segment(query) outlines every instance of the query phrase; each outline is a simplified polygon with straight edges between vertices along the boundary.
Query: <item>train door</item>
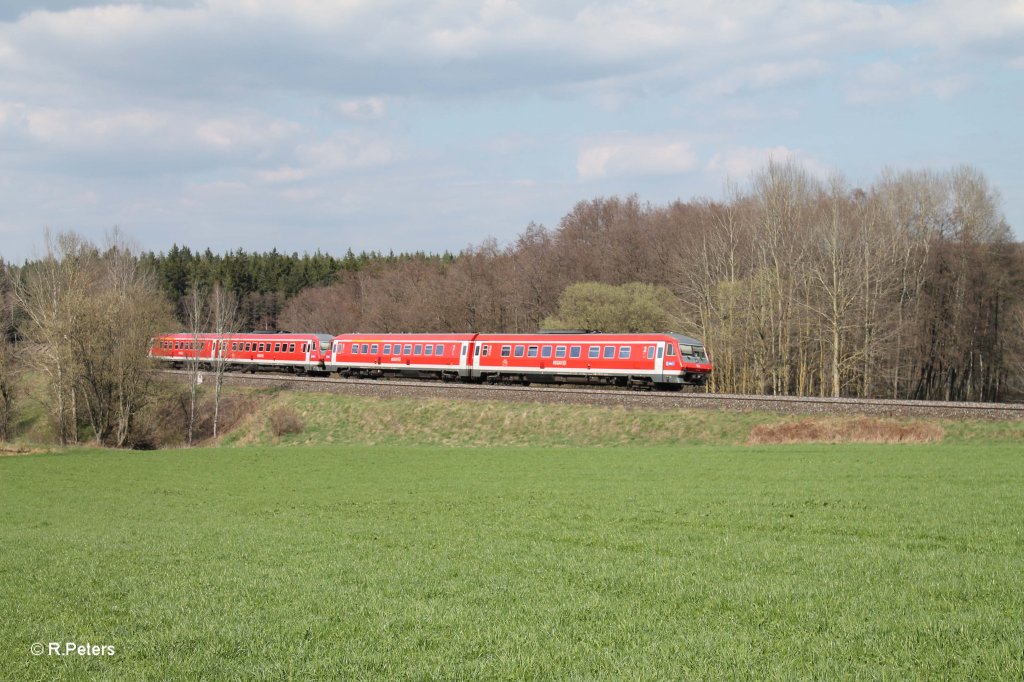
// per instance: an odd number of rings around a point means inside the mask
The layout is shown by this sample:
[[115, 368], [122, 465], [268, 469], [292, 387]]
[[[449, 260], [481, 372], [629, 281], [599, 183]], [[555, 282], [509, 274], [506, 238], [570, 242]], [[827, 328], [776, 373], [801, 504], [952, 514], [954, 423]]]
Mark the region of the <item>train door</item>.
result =
[[472, 378], [480, 376], [481, 360], [481, 351], [482, 343], [477, 342], [471, 343], [472, 349], [471, 369], [469, 375], [470, 378]]
[[654, 370], [654, 382], [662, 382], [664, 378], [664, 358], [666, 342], [657, 342], [656, 346], [656, 350]]
[[467, 377], [471, 376], [471, 346], [474, 344], [467, 342], [462, 342], [460, 347], [459, 364], [458, 372], [460, 377]]

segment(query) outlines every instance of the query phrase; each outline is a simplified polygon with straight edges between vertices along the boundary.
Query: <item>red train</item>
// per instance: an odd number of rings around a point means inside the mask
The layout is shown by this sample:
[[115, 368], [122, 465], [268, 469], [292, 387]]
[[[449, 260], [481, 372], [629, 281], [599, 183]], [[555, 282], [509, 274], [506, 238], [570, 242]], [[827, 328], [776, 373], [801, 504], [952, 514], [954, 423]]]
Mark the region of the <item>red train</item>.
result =
[[258, 332], [232, 335], [217, 340], [213, 335], [170, 334], [156, 339], [150, 355], [178, 366], [191, 361], [212, 365], [218, 358], [232, 369], [283, 368], [293, 371], [324, 373], [337, 372], [340, 376], [373, 377], [393, 376], [481, 382], [556, 383], [600, 383], [639, 388], [676, 389], [686, 384], [699, 386], [705, 384], [713, 369], [701, 341], [672, 333], [636, 334], [607, 334], [580, 332], [517, 334], [351, 334], [335, 335]]

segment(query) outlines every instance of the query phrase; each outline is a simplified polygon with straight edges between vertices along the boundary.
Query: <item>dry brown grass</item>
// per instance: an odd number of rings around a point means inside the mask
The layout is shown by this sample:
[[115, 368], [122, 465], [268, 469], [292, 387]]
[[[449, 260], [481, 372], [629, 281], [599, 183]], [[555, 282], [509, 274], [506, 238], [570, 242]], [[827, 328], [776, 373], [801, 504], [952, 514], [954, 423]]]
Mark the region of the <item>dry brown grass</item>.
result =
[[6, 443], [0, 443], [0, 457], [7, 456], [13, 456], [35, 454], [46, 452], [44, 449], [32, 447], [28, 447]]
[[284, 435], [301, 433], [305, 427], [304, 421], [297, 411], [291, 407], [286, 405], [279, 405], [271, 410], [268, 416], [268, 425], [270, 433], [274, 436], [279, 438]]
[[805, 418], [795, 421], [788, 421], [757, 425], [751, 431], [748, 443], [753, 444], [832, 443], [929, 443], [941, 441], [944, 436], [944, 429], [940, 424], [920, 421], [902, 422], [897, 420], [866, 417], [846, 418]]

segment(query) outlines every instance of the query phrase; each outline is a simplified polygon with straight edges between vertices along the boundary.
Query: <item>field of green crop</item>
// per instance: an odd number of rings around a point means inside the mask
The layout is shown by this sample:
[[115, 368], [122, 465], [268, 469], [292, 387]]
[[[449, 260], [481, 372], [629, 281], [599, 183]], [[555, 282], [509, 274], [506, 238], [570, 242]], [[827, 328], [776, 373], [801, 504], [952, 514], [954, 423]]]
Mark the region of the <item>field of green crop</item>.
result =
[[[613, 448], [247, 447], [141, 453], [80, 450], [61, 454], [0, 457], [0, 677], [13, 680], [106, 679], [791, 679], [1022, 678], [1024, 669], [1024, 458], [1014, 444], [990, 444], [623, 447]], [[32, 656], [33, 643], [72, 642], [115, 647], [114, 656]]]

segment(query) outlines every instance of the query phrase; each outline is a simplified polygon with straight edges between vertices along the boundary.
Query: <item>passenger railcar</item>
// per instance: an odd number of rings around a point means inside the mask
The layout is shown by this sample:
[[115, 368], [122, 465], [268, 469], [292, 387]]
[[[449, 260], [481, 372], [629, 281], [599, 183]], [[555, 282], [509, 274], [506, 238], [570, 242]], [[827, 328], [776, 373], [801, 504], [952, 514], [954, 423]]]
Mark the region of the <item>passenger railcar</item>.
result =
[[521, 335], [507, 334], [479, 335], [475, 340], [473, 376], [484, 381], [516, 381], [542, 383], [603, 383], [642, 388], [676, 389], [685, 384], [704, 385], [712, 370], [703, 345], [695, 339], [675, 334], [609, 334], [564, 332]]
[[447, 380], [470, 379], [470, 361], [475, 334], [344, 334], [333, 337], [330, 348], [330, 355], [326, 363], [328, 370], [337, 372], [342, 376], [357, 376], [370, 377], [397, 376], [413, 378], [434, 378]]
[[704, 346], [696, 339], [674, 334], [602, 334], [579, 332], [525, 334], [347, 334], [334, 337], [326, 368], [343, 376], [381, 377], [390, 375], [419, 378], [459, 379], [466, 381], [537, 383], [605, 383], [625, 386], [676, 389], [685, 384], [703, 385], [712, 371]]
[[327, 334], [272, 332], [255, 332], [223, 335], [178, 333], [160, 336], [153, 340], [150, 351], [150, 356], [178, 368], [194, 362], [204, 366], [211, 366], [218, 362], [224, 362], [227, 368], [254, 371], [261, 368], [273, 368], [302, 372], [325, 372], [325, 362], [332, 337]]

